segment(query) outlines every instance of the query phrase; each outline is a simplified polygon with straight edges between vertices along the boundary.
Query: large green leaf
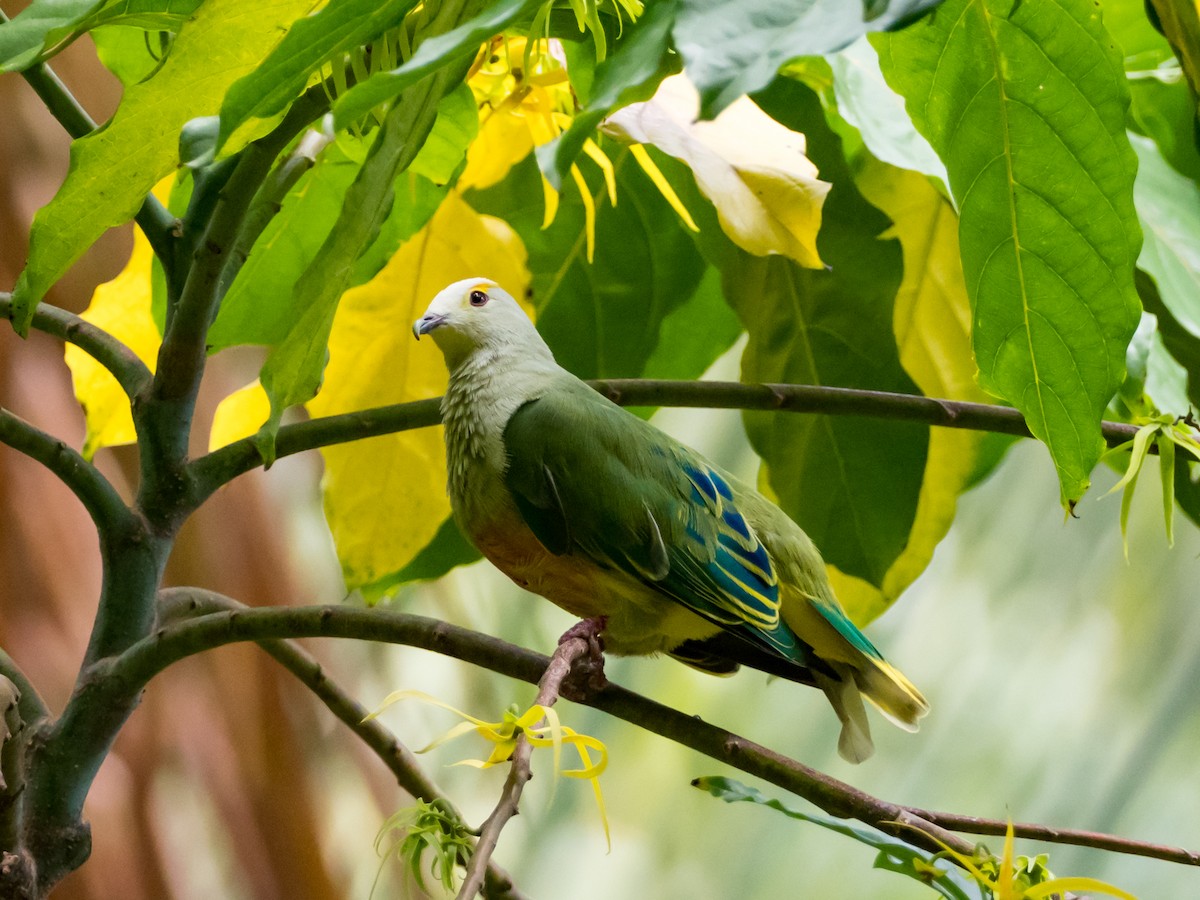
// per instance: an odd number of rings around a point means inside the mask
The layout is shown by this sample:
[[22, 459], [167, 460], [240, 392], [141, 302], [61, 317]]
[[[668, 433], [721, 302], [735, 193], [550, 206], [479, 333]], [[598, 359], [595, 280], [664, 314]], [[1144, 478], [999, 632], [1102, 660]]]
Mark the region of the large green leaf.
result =
[[467, 21], [444, 34], [430, 37], [422, 42], [408, 61], [395, 69], [374, 74], [345, 93], [334, 106], [336, 127], [342, 128], [355, 121], [377, 106], [391, 99], [432, 72], [455, 61], [474, 55], [485, 41], [520, 19], [529, 17], [545, 0], [497, 0]]
[[653, 187], [627, 150], [614, 157], [618, 203], [611, 207], [594, 167], [586, 167], [597, 209], [595, 262], [587, 262], [583, 206], [573, 188], [565, 192], [555, 221], [548, 229], [541, 229], [543, 213], [540, 174], [531, 156], [497, 186], [467, 194], [468, 202], [479, 211], [505, 219], [518, 233], [528, 249], [535, 304], [539, 312], [538, 326], [561, 364], [582, 378], [635, 377], [641, 374], [657, 343], [663, 319], [693, 295], [705, 270], [704, 263], [675, 212]]
[[897, 0], [867, 3], [848, 0], [774, 0], [683, 0], [673, 31], [675, 45], [684, 58], [688, 74], [702, 95], [701, 116], [710, 119], [740, 96], [757, 90], [771, 81], [780, 67], [796, 57], [831, 53], [845, 47], [867, 31], [898, 26], [938, 4], [942, 0]]
[[181, 126], [190, 119], [215, 112], [228, 85], [249, 69], [278, 41], [285, 25], [309, 7], [309, 0], [270, 0], [252, 5], [229, 0], [208, 0], [180, 31], [168, 58], [152, 79], [129, 88], [117, 112], [105, 127], [74, 142], [66, 180], [50, 203], [37, 213], [31, 230], [29, 261], [13, 292], [14, 327], [24, 334], [35, 307], [50, 287], [106, 229], [132, 219], [152, 187], [178, 164], [177, 142]]
[[1102, 26], [1097, 6], [1090, 0], [1050, 0], [1018, 4], [1007, 0], [950, 0], [932, 15], [902, 32], [874, 38], [888, 82], [905, 97], [909, 113], [945, 162], [961, 215], [960, 238], [965, 272], [974, 307], [973, 342], [983, 387], [1019, 408], [1034, 434], [1048, 445], [1057, 468], [1064, 504], [1080, 498], [1104, 447], [1099, 426], [1104, 409], [1123, 378], [1125, 348], [1138, 322], [1139, 308], [1132, 277], [1140, 240], [1132, 193], [1135, 160], [1124, 131], [1128, 94], [1119, 54]]
[[0, 72], [21, 70], [52, 56], [67, 46], [80, 35], [102, 25], [113, 24], [131, 25], [153, 30], [175, 31], [194, 13], [202, 0], [35, 0], [10, 22], [0, 25]]
[[600, 123], [613, 109], [650, 98], [662, 80], [679, 69], [678, 57], [670, 52], [670, 32], [679, 0], [661, 0], [650, 5], [615, 51], [596, 67], [586, 106], [576, 114], [568, 130], [554, 141], [538, 149], [538, 159], [546, 177], [556, 189], [561, 189], [562, 182], [584, 145]]
[[904, 107], [904, 100], [888, 86], [880, 70], [877, 53], [867, 38], [862, 38], [830, 58], [837, 112], [860, 132], [863, 141], [874, 157], [898, 167], [918, 171], [937, 178], [944, 184], [948, 183], [945, 167], [925, 138], [915, 128]]
[[1200, 338], [1200, 190], [1195, 183], [1177, 172], [1166, 163], [1152, 140], [1136, 135], [1130, 135], [1130, 140], [1137, 154], [1138, 166], [1135, 190], [1137, 209], [1143, 229], [1144, 241], [1138, 263], [1140, 267], [1153, 277], [1162, 301], [1175, 320], [1194, 337]]
[[[879, 237], [892, 223], [858, 194], [842, 155], [840, 143], [827, 127], [819, 100], [809, 88], [788, 79], [778, 79], [769, 90], [754, 96], [757, 103], [778, 122], [807, 136], [808, 156], [833, 186], [825, 202], [818, 248], [828, 270], [807, 269], [782, 256], [754, 257], [730, 243], [721, 230], [711, 206], [699, 194], [686, 170], [670, 159], [662, 162], [702, 228], [697, 238], [706, 257], [722, 270], [724, 291], [750, 335], [742, 363], [742, 380], [749, 382], [786, 382], [920, 393], [901, 367], [893, 330], [893, 306], [903, 273], [899, 243]], [[830, 564], [878, 588], [908, 542], [915, 517], [926, 461], [929, 429], [912, 424], [837, 417], [759, 413], [744, 416], [750, 440], [765, 462], [763, 478], [786, 512], [807, 531]]]
[[285, 337], [295, 315], [294, 297], [299, 279], [332, 229], [349, 188], [362, 163], [351, 158], [335, 143], [324, 151], [313, 168], [300, 181], [284, 201], [279, 212], [266, 227], [224, 298], [207, 340], [212, 351], [243, 344], [274, 345]]
[[280, 112], [303, 90], [311, 75], [331, 59], [368, 43], [384, 32], [396, 27], [416, 4], [416, 0], [333, 0], [315, 14], [297, 21], [278, 45], [254, 70], [232, 85], [221, 108], [218, 150], [242, 124], [253, 118], [267, 118]]

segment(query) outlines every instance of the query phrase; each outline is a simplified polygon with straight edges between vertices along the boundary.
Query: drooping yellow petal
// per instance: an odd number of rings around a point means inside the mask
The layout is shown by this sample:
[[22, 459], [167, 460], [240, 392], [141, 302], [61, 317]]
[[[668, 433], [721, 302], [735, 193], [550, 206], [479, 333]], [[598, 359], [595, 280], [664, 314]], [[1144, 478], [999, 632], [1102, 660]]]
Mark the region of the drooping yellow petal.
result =
[[270, 402], [259, 381], [254, 381], [224, 398], [218, 405], [214, 415], [209, 441], [210, 452], [238, 440], [254, 435], [268, 419], [270, 411]]
[[[958, 248], [958, 220], [952, 207], [924, 175], [876, 162], [865, 167], [857, 182], [867, 199], [887, 213], [895, 224], [891, 233], [901, 240], [905, 275], [896, 299], [893, 323], [903, 367], [927, 396], [983, 402], [986, 397], [974, 380], [975, 368], [970, 346], [970, 312]], [[931, 429], [924, 479], [908, 544], [886, 574], [881, 589], [830, 567], [829, 572], [835, 591], [853, 619], [862, 625], [879, 615], [923, 572], [954, 519], [957, 499], [974, 470], [983, 435], [965, 429]]]
[[570, 173], [580, 195], [584, 211], [585, 217], [586, 255], [589, 264], [594, 261], [596, 213], [595, 203], [591, 195], [590, 190], [577, 165], [572, 164]]
[[[586, 154], [600, 168], [603, 175], [610, 203], [615, 207], [617, 203], [617, 192], [614, 166], [611, 161], [595, 141], [590, 138], [585, 141], [583, 149]], [[682, 214], [686, 221], [690, 221], [690, 216], [686, 216], [686, 209]]]
[[[518, 299], [523, 297], [530, 280], [524, 247], [515, 233], [504, 222], [477, 214], [456, 194], [450, 194], [426, 227], [402, 246], [374, 280], [345, 292], [335, 318], [329, 345], [330, 358], [321, 392], [306, 405], [313, 415], [322, 416], [436, 396], [444, 392], [448, 381], [444, 362], [432, 341], [414, 341], [410, 328], [435, 294], [447, 284], [473, 275], [486, 276], [506, 285]], [[445, 453], [441, 428], [426, 428], [325, 448], [325, 509], [349, 588], [365, 586], [401, 569], [431, 540], [450, 512], [446, 492]]]
[[805, 157], [805, 136], [792, 132], [772, 119], [747, 98], [736, 101], [711, 122], [697, 122], [698, 93], [685, 76], [666, 78], [651, 101], [633, 104], [614, 113], [606, 122], [604, 131], [629, 143], [652, 145], [689, 165], [700, 189], [715, 205], [722, 230], [739, 246], [755, 255], [782, 254], [807, 267], [821, 267], [816, 245], [822, 206], [830, 185], [817, 179], [817, 168]]
[[684, 222], [691, 231], [698, 232], [699, 228], [679, 197], [653, 160], [642, 144], [635, 144], [630, 147], [632, 155], [637, 163], [650, 178], [663, 197]]
[[[153, 371], [161, 338], [151, 314], [151, 269], [153, 254], [148, 240], [135, 224], [131, 256], [123, 270], [112, 280], [96, 287], [90, 304], [80, 317], [108, 332], [127, 346]], [[137, 439], [128, 398], [112, 374], [77, 346], [66, 344], [65, 360], [71, 372], [75, 395], [85, 412], [86, 433], [82, 454], [89, 461], [100, 447], [133, 443]], [[173, 176], [162, 181], [154, 190], [155, 196], [165, 202], [170, 192]]]

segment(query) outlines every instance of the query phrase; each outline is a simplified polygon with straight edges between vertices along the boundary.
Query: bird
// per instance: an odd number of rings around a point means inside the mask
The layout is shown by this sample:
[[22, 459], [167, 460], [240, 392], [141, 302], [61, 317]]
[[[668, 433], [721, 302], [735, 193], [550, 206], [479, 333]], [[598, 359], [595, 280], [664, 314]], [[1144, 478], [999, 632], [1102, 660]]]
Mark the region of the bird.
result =
[[459, 280], [439, 292], [413, 326], [414, 337], [430, 336], [444, 356], [450, 379], [442, 402], [450, 503], [455, 521], [471, 543], [512, 581], [584, 620], [601, 621], [604, 652], [619, 655], [667, 654], [701, 671], [730, 676], [743, 664], [822, 689], [841, 723], [838, 753], [849, 762], [863, 762], [874, 751], [863, 697], [894, 723], [912, 732], [930, 708], [922, 695], [849, 619], [832, 591], [821, 555], [807, 534], [773, 502], [691, 449], [606, 398], [559, 365], [528, 315], [508, 292], [487, 277]]

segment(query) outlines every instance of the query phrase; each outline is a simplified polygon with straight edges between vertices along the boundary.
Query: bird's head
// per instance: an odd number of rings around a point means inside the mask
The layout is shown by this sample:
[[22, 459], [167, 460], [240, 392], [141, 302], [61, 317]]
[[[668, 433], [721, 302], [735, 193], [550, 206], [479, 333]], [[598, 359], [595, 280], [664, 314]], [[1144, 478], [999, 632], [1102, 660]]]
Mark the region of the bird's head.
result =
[[441, 350], [452, 370], [475, 351], [484, 348], [501, 348], [506, 346], [527, 347], [532, 343], [542, 344], [530, 319], [513, 297], [491, 280], [477, 277], [463, 280], [450, 285], [435, 296], [423, 316], [413, 324], [413, 333], [416, 338], [429, 333]]

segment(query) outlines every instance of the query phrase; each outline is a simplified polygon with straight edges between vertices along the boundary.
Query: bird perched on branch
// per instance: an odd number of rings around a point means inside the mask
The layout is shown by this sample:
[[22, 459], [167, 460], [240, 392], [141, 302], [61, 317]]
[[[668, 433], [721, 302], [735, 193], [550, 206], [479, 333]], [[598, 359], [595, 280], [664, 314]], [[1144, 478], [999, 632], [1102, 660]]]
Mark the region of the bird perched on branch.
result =
[[873, 749], [862, 696], [898, 725], [912, 731], [929, 707], [920, 693], [847, 618], [829, 586], [821, 556], [805, 532], [773, 503], [653, 426], [607, 400], [560, 366], [526, 314], [512, 297], [491, 280], [472, 277], [441, 290], [413, 328], [415, 336], [430, 335], [444, 355], [451, 377], [442, 405], [452, 507], [457, 523], [481, 552], [516, 583], [584, 619], [602, 619], [604, 649], [617, 654], [668, 654], [712, 674], [731, 674], [742, 664], [822, 688], [842, 723], [839, 754], [855, 763], [868, 757]]

